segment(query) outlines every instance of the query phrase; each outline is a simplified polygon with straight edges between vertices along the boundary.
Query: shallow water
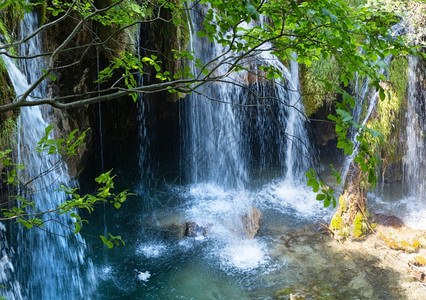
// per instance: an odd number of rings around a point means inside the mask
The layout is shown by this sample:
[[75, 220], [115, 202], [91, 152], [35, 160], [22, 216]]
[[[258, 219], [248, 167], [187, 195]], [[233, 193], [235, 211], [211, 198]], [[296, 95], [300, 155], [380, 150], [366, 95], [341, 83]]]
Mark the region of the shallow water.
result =
[[[272, 200], [282, 193], [285, 183], [276, 183], [255, 191], [224, 191], [211, 185], [199, 185], [187, 187], [169, 187], [169, 193], [180, 200], [173, 210], [157, 210], [155, 217], [147, 214], [128, 221], [128, 226], [120, 226], [120, 230], [125, 231], [126, 246], [108, 250], [108, 261], [103, 260], [102, 251], [94, 251], [94, 262], [101, 277], [95, 299], [287, 299], [290, 293], [312, 299], [413, 299], [401, 285], [401, 274], [382, 265], [380, 258], [375, 253], [363, 248], [361, 243], [345, 247], [323, 232], [316, 222], [327, 220], [332, 210], [320, 210], [314, 201], [304, 213], [297, 204], [284, 202], [281, 207], [276, 203], [267, 208], [267, 194]], [[222, 216], [230, 216], [243, 210], [237, 197], [253, 197], [253, 204], [262, 208], [263, 218], [258, 234], [254, 240], [244, 239], [231, 233], [228, 223], [224, 222]], [[188, 237], [183, 238], [173, 231], [173, 224], [195, 219], [200, 224], [211, 224], [207, 236]], [[236, 197], [235, 206], [232, 201]]]
[[414, 229], [422, 230], [426, 230], [426, 203], [424, 200], [424, 196], [417, 194], [407, 195], [407, 192], [402, 183], [392, 183], [394, 184], [384, 186], [379, 190], [373, 193], [369, 193], [367, 197], [370, 208], [376, 213], [380, 213], [395, 216], [399, 218], [408, 226]]

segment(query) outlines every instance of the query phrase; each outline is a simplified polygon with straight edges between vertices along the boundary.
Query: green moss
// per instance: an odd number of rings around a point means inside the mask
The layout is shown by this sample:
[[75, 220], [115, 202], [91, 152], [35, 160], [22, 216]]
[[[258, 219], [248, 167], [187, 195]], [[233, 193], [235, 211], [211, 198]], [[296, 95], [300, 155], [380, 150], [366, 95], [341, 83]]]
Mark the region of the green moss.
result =
[[405, 100], [407, 95], [408, 75], [408, 67], [407, 57], [399, 56], [391, 61], [389, 69], [389, 81], [392, 87], [395, 92], [397, 98], [401, 101]]
[[[15, 135], [17, 130], [16, 123], [16, 119], [17, 115], [10, 111], [11, 112], [0, 113], [0, 151], [10, 148], [15, 140]], [[4, 62], [0, 58], [0, 105], [8, 104], [15, 98], [15, 93], [11, 85]]]
[[342, 194], [339, 198], [340, 209], [342, 213], [347, 211], [346, 200], [344, 196]]
[[15, 141], [15, 136], [17, 132], [16, 118], [9, 118], [4, 121], [4, 122], [0, 123], [0, 151], [3, 151], [11, 147]]
[[423, 246], [421, 242], [420, 239], [414, 239], [410, 241], [406, 240], [397, 240], [396, 238], [385, 236], [384, 234], [380, 234], [380, 238], [388, 245], [388, 247], [394, 250], [401, 250], [405, 252], [411, 253], [416, 251]]
[[356, 238], [358, 238], [363, 235], [366, 231], [366, 225], [364, 221], [364, 218], [361, 212], [358, 212], [355, 217], [354, 222], [353, 236]]
[[344, 223], [340, 215], [341, 214], [336, 213], [333, 217], [330, 224], [333, 230], [336, 230], [341, 231], [343, 229]]
[[327, 86], [325, 81], [329, 81], [333, 87], [339, 86], [340, 78], [340, 69], [337, 63], [333, 57], [328, 57], [330, 58], [314, 61], [309, 68], [305, 66], [302, 70], [303, 75], [301, 84], [302, 88], [303, 103], [305, 107], [305, 111], [308, 117], [309, 116], [316, 112], [321, 107], [325, 104], [331, 105], [334, 101], [336, 97], [336, 91], [333, 89], [329, 91], [327, 90]]
[[[0, 9], [0, 34], [3, 36], [7, 43], [13, 43], [12, 36], [18, 36], [18, 31], [20, 27], [20, 23], [24, 16], [24, 13], [28, 6], [23, 2], [17, 1], [13, 2], [2, 9]], [[9, 53], [16, 54], [15, 48], [9, 48]]]
[[[15, 1], [17, 2], [13, 2], [4, 8], [0, 10], [0, 20], [1, 20], [4, 27], [8, 33], [16, 32], [18, 30], [20, 23], [24, 16], [25, 10], [29, 9], [26, 3], [21, 1]], [[7, 34], [4, 31], [3, 34]], [[1, 30], [3, 31], [3, 27]]]
[[413, 263], [417, 266], [426, 266], [426, 258], [421, 256], [416, 256], [414, 261], [411, 263]]
[[274, 293], [274, 297], [276, 298], [280, 298], [284, 296], [289, 296], [290, 294], [294, 294], [295, 292], [294, 288], [285, 288], [283, 289], [278, 291]]
[[2, 20], [0, 18], [0, 34], [4, 36], [5, 36], [5, 37], [8, 42], [10, 41], [10, 37], [9, 33]]
[[39, 24], [42, 25], [46, 23], [47, 22], [47, 18], [46, 14], [47, 10], [47, 3], [48, 2], [44, 1], [43, 2], [36, 5], [35, 8], [37, 12], [38, 16]]

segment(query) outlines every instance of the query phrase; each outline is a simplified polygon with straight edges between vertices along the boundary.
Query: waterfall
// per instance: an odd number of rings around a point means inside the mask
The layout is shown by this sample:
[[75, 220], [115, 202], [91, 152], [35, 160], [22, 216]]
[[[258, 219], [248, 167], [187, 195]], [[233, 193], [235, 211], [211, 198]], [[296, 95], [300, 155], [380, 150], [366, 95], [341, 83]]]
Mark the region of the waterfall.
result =
[[408, 197], [407, 200], [411, 217], [409, 223], [416, 227], [426, 229], [426, 222], [424, 217], [426, 210], [426, 203], [424, 197], [426, 194], [426, 163], [425, 159], [426, 155], [426, 94], [424, 72], [424, 65], [419, 57], [409, 56], [409, 75], [407, 105], [406, 118], [407, 122], [406, 133], [407, 138], [406, 143], [406, 154], [404, 158], [404, 191]]
[[[187, 97], [181, 102], [182, 106], [181, 111], [182, 136], [183, 136], [181, 165], [184, 170], [185, 178], [192, 183], [197, 183], [207, 181], [220, 183], [226, 186], [241, 186], [247, 179], [244, 163], [241, 157], [241, 124], [237, 121], [236, 113], [230, 103], [235, 103], [234, 99], [238, 101], [242, 95], [242, 90], [234, 86], [229, 87], [223, 83], [211, 87], [203, 88], [201, 92], [207, 96], [196, 94]], [[191, 51], [204, 54], [200, 59], [206, 62], [220, 53], [221, 49], [210, 44], [202, 43], [191, 31]], [[197, 27], [201, 22], [193, 14], [193, 25], [197, 31]], [[221, 103], [209, 100], [207, 97], [219, 100], [226, 103]], [[218, 71], [223, 71], [224, 65]], [[195, 66], [191, 69], [196, 72]]]
[[[235, 270], [252, 270], [268, 263], [268, 251], [264, 243], [259, 239], [248, 240], [241, 217], [248, 215], [254, 206], [264, 212], [275, 211], [301, 219], [308, 217], [322, 218], [321, 206], [312, 193], [307, 190], [304, 174], [313, 163], [311, 145], [306, 127], [306, 121], [300, 93], [298, 67], [295, 54], [288, 67], [269, 51], [271, 44], [264, 44], [255, 54], [243, 59], [242, 64], [250, 71], [230, 73], [225, 82], [217, 82], [200, 87], [196, 92], [180, 100], [181, 148], [181, 166], [185, 181], [188, 185], [183, 188], [182, 196], [186, 202], [184, 220], [194, 222], [209, 231], [209, 239], [216, 241], [206, 251], [218, 261], [221, 268], [228, 272]], [[201, 61], [207, 62], [214, 58], [223, 55], [227, 51], [222, 46], [197, 37], [196, 33], [200, 28], [199, 14], [192, 14], [192, 29], [189, 50], [194, 52]], [[267, 80], [261, 66], [272, 66], [282, 72], [282, 79]], [[228, 65], [215, 64], [217, 74], [226, 74]], [[192, 65], [193, 73], [198, 73], [198, 69]], [[241, 25], [250, 28], [250, 24]]]
[[407, 151], [404, 160], [404, 182], [409, 196], [420, 197], [426, 195], [426, 163], [425, 159], [426, 155], [426, 109], [426, 90], [424, 86], [424, 73], [421, 69], [418, 57], [409, 56], [409, 81], [408, 92], [407, 115]]
[[0, 223], [0, 278], [0, 283], [4, 288], [0, 293], [0, 295], [8, 299], [12, 300], [19, 299], [23, 299], [20, 283], [16, 280], [13, 279], [15, 270], [11, 260], [14, 255], [14, 249], [10, 248], [7, 242], [6, 233], [6, 229], [4, 225]]
[[395, 182], [387, 187], [381, 189], [379, 193], [377, 191], [369, 195], [373, 207], [376, 212], [390, 215], [394, 215], [402, 219], [405, 224], [413, 228], [422, 229], [426, 229], [426, 224], [424, 216], [426, 212], [426, 204], [424, 201], [426, 176], [425, 165], [426, 150], [425, 131], [426, 127], [425, 120], [426, 94], [424, 84], [424, 62], [418, 56], [408, 56], [409, 67], [407, 93], [407, 102], [405, 110], [405, 118], [406, 122], [405, 135], [405, 155], [403, 158], [403, 169], [402, 184]]
[[[266, 49], [271, 45], [265, 44], [255, 57], [246, 58], [244, 65], [250, 69], [250, 74], [241, 72], [231, 74], [227, 79], [228, 83], [218, 83], [200, 88], [198, 92], [181, 101], [182, 106], [181, 113], [183, 132], [183, 164], [187, 181], [192, 183], [209, 182], [226, 187], [244, 187], [251, 181], [259, 179], [260, 174], [275, 171], [273, 175], [285, 178], [289, 181], [303, 179], [302, 175], [310, 164], [310, 143], [305, 126], [305, 121], [299, 88], [298, 64], [292, 60], [289, 69]], [[191, 39], [191, 50], [202, 55], [200, 59], [205, 62], [227, 51], [218, 44], [214, 45], [198, 38], [192, 32]], [[266, 81], [258, 67], [262, 65], [274, 66], [282, 72], [284, 80]], [[193, 23], [196, 33], [200, 22], [194, 14]], [[217, 67], [219, 75], [226, 72], [227, 65]], [[241, 88], [240, 84], [246, 85], [247, 89]], [[193, 66], [193, 72], [197, 71]]]
[[[92, 261], [86, 257], [86, 244], [80, 235], [74, 235], [67, 227], [72, 227], [72, 220], [65, 215], [45, 216], [45, 225], [42, 230], [35, 228], [28, 230], [20, 226], [17, 235], [16, 258], [14, 262], [16, 279], [21, 285], [23, 297], [30, 299], [57, 299], [66, 295], [66, 299], [89, 299], [95, 283]], [[71, 187], [76, 185], [67, 173], [67, 167], [59, 155], [51, 155], [47, 156], [36, 152], [35, 148], [49, 122], [48, 117], [50, 107], [26, 107], [21, 110], [18, 120], [19, 134], [17, 162], [26, 164], [25, 174], [21, 174], [26, 180], [36, 178], [42, 171], [51, 170], [44, 175], [31, 182], [30, 186], [22, 192], [24, 197], [35, 202], [37, 211], [44, 211], [54, 208], [67, 199], [56, 190], [61, 184]], [[22, 67], [25, 74], [21, 73], [10, 58], [4, 57], [8, 72], [16, 92], [18, 96], [23, 94], [40, 74], [39, 70], [43, 69], [43, 61], [39, 59], [24, 60]], [[21, 24], [21, 34], [24, 36], [34, 31], [37, 25], [37, 15], [29, 12]], [[41, 48], [41, 42], [38, 35], [20, 49], [21, 55], [27, 55], [39, 53]], [[44, 85], [40, 85], [31, 95], [31, 97], [40, 97], [44, 95], [46, 90]]]

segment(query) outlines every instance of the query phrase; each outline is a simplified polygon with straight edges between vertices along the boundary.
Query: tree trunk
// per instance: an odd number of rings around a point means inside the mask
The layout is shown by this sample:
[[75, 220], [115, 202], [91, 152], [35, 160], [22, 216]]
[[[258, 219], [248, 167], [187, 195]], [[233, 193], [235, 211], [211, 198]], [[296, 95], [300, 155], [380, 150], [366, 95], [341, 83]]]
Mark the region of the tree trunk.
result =
[[331, 221], [330, 228], [334, 233], [336, 238], [340, 238], [349, 237], [358, 238], [365, 234], [368, 231], [370, 214], [367, 208], [367, 201], [366, 197], [367, 193], [367, 188], [365, 188], [365, 184], [363, 179], [363, 175], [358, 164], [353, 162], [350, 166], [349, 170], [346, 176], [344, 189], [339, 199], [339, 204], [336, 212]]

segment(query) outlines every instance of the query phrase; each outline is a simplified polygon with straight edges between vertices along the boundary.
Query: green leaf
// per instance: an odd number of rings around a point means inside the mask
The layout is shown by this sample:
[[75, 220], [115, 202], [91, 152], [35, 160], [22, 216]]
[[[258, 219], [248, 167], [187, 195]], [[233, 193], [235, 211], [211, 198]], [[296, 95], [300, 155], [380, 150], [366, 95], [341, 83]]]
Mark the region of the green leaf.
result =
[[329, 11], [325, 8], [321, 8], [322, 11], [325, 16], [328, 16], [329, 15]]
[[339, 140], [337, 144], [337, 148], [342, 149], [346, 146], [346, 143], [344, 141], [340, 140]]
[[206, 33], [202, 31], [198, 31], [197, 34], [198, 37], [202, 38], [207, 36], [207, 33]]
[[385, 100], [386, 98], [385, 93], [383, 88], [380, 88], [379, 91], [380, 98], [381, 100]]
[[75, 222], [74, 225], [75, 225], [75, 229], [74, 233], [76, 234], [80, 232], [81, 230], [81, 222]]
[[315, 193], [318, 192], [319, 188], [319, 184], [316, 180], [315, 182], [313, 185], [312, 184], [313, 190]]
[[323, 200], [326, 198], [325, 194], [317, 194], [316, 196], [316, 200], [322, 201]]

